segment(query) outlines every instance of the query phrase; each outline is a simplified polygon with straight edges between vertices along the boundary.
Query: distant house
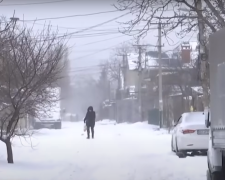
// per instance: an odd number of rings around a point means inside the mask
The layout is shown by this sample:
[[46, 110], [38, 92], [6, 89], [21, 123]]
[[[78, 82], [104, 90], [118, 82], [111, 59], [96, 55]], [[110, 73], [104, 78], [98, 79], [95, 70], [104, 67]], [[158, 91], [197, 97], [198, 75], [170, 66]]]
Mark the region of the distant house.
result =
[[[183, 96], [191, 96], [191, 86], [199, 86], [198, 75], [196, 70], [197, 66], [198, 49], [197, 43], [193, 42], [188, 43], [184, 43], [178, 46], [173, 50], [172, 55], [169, 56], [166, 52], [162, 52], [161, 56], [162, 70], [163, 96], [164, 101], [164, 105], [171, 104], [173, 110], [169, 111], [168, 109], [168, 114], [172, 112], [176, 108], [178, 108], [174, 106], [177, 105], [182, 108], [181, 104]], [[141, 67], [142, 69], [138, 69], [139, 54], [134, 52], [128, 54], [126, 60], [123, 64], [121, 72], [121, 89], [125, 94], [124, 98], [133, 97], [137, 98], [140, 83], [141, 81], [142, 101], [143, 107], [146, 107], [145, 112], [152, 108], [158, 108], [158, 103], [159, 101], [158, 96], [159, 89], [158, 91], [159, 67], [159, 56], [158, 51], [148, 51], [142, 54], [141, 60], [142, 58]], [[142, 71], [142, 75], [140, 78], [140, 70]], [[174, 113], [174, 117], [177, 117], [178, 115]], [[168, 107], [164, 107], [165, 110]]]
[[[138, 67], [138, 60], [139, 54], [137, 53], [129, 53], [127, 56], [127, 60], [123, 66], [122, 72], [121, 75], [121, 87], [122, 89], [127, 91], [130, 93], [134, 94], [136, 90], [137, 92], [140, 79], [140, 73]], [[151, 73], [157, 71], [158, 71], [159, 64], [158, 61], [158, 52], [156, 51], [149, 51], [145, 53], [142, 53], [142, 63], [141, 61], [142, 69], [142, 73], [144, 69], [144, 74], [142, 77], [142, 78], [146, 78], [146, 72], [149, 70], [151, 70]], [[163, 66], [168, 66], [169, 60], [170, 60], [169, 56], [165, 53], [162, 53], [162, 62]], [[152, 71], [152, 70], [154, 70], [156, 71]]]

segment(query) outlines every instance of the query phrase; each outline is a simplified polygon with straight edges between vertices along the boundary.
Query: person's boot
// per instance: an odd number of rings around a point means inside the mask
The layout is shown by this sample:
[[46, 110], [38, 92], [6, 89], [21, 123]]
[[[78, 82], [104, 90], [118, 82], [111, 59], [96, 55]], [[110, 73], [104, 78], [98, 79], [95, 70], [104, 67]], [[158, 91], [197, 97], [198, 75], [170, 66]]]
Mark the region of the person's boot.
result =
[[88, 135], [87, 139], [90, 139]]
[[94, 139], [94, 134], [92, 134], [92, 139]]

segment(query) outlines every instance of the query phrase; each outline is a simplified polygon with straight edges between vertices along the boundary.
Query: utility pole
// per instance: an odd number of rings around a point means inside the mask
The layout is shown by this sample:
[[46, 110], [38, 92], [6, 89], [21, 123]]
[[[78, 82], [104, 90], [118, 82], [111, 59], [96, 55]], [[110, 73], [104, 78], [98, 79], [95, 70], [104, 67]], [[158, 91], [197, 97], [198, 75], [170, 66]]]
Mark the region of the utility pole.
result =
[[139, 42], [139, 38], [138, 41], [137, 45], [133, 45], [133, 46], [137, 46], [138, 50], [138, 63], [137, 61], [138, 69], [137, 67], [138, 71], [138, 77], [139, 75], [138, 85], [138, 101], [140, 116], [140, 121], [143, 121], [142, 105], [142, 79], [143, 81], [142, 74], [142, 53], [143, 49], [142, 47], [147, 45], [140, 45]]
[[139, 76], [138, 87], [138, 100], [140, 115], [140, 120], [143, 121], [142, 112], [142, 47], [140, 46], [138, 46], [138, 55], [139, 53], [138, 58], [138, 72]]
[[162, 83], [162, 24], [167, 24], [169, 23], [164, 23], [158, 22], [160, 23], [151, 23], [153, 24], [157, 24], [158, 26], [158, 45], [154, 47], [158, 47], [158, 56], [159, 70], [158, 77], [159, 77], [158, 81], [159, 85], [158, 83], [159, 95], [159, 128], [163, 128], [162, 127], [164, 123], [163, 112], [163, 100]]
[[162, 60], [161, 56], [162, 50], [162, 31], [161, 22], [159, 22], [158, 25], [158, 54], [159, 70], [159, 87], [158, 85], [159, 89], [159, 127], [162, 128], [163, 122], [163, 106], [162, 89]]
[[[123, 68], [122, 74], [123, 72], [123, 78], [127, 77], [126, 76], [124, 69], [125, 67], [125, 60], [127, 59], [125, 59], [127, 56], [127, 54], [123, 54], [121, 55], [122, 54], [116, 56], [122, 56], [123, 60], [122, 58], [122, 68], [121, 67], [121, 62], [119, 62], [118, 69], [118, 84], [117, 91], [116, 106], [116, 119], [117, 123], [120, 122], [120, 117], [119, 115], [121, 111], [120, 112], [119, 106], [120, 105], [118, 105], [121, 99], [122, 99], [122, 95], [120, 90], [121, 88], [121, 68], [122, 70]], [[125, 85], [125, 80], [124, 83]]]
[[204, 33], [205, 35], [205, 26], [202, 18], [202, 0], [198, 0], [196, 5], [198, 10], [199, 10], [200, 16], [198, 16], [198, 22], [199, 34], [198, 38], [199, 44], [199, 51], [200, 69], [200, 75], [202, 83], [203, 93], [203, 98], [204, 108], [208, 108], [209, 106], [209, 99], [208, 84], [207, 62], [207, 58], [206, 47]]
[[146, 71], [147, 67], [147, 63], [148, 61], [146, 53], [145, 54], [145, 65], [144, 66]]
[[[142, 104], [141, 87], [143, 78], [142, 75], [143, 70], [142, 69], [142, 51], [143, 51], [142, 47], [152, 46], [153, 47], [158, 47], [158, 51], [159, 65], [159, 119], [159, 124], [160, 128], [162, 127], [163, 119], [163, 108], [162, 91], [162, 70], [161, 55], [162, 51], [161, 53], [162, 44], [161, 41], [162, 37], [161, 34], [162, 36], [161, 24], [163, 23], [153, 23], [158, 25], [158, 37], [159, 45], [157, 46], [149, 44], [145, 45], [141, 45], [139, 44], [133, 46], [137, 46], [139, 51], [138, 62], [139, 77], [138, 88], [138, 94], [139, 104], [141, 115], [142, 115]], [[147, 57], [145, 57], [145, 69], [147, 66]], [[142, 116], [140, 117], [142, 118]]]
[[18, 19], [20, 18], [15, 17], [11, 17], [10, 20], [15, 23], [20, 20]]
[[126, 66], [127, 54], [121, 54], [116, 56], [122, 56], [122, 67], [121, 67], [121, 63], [119, 63], [120, 68], [119, 66], [120, 70], [121, 73], [121, 68], [122, 70], [122, 71], [124, 75], [123, 78], [124, 76], [124, 82], [125, 84], [126, 74], [125, 75], [126, 71], [124, 70], [126, 70]]

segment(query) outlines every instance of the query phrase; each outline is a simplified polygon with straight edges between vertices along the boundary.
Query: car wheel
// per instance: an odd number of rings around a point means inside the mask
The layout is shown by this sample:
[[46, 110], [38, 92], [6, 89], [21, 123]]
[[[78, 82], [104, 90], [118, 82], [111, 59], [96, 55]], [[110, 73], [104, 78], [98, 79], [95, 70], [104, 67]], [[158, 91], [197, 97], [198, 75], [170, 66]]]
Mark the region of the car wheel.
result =
[[177, 143], [177, 138], [176, 140], [176, 151], [175, 149], [176, 155], [180, 158], [186, 158], [187, 156], [187, 154], [183, 151], [179, 151]]
[[223, 173], [221, 172], [210, 173], [208, 169], [207, 174], [207, 180], [223, 180], [224, 178], [223, 177]]
[[55, 129], [61, 129], [61, 123], [56, 123], [55, 125]]
[[174, 152], [175, 152], [173, 145], [173, 138], [172, 136], [171, 143], [171, 151]]
[[211, 178], [209, 170], [207, 170], [206, 174], [207, 172], [207, 180], [211, 180]]
[[200, 153], [204, 156], [207, 156], [207, 151], [203, 151]]

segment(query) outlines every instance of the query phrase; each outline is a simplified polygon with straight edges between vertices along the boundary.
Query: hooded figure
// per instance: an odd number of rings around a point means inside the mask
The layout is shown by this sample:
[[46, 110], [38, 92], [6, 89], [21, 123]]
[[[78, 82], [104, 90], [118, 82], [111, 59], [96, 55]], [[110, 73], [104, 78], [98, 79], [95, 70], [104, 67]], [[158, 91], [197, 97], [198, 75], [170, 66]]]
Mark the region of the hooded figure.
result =
[[95, 111], [94, 111], [92, 106], [91, 106], [89, 107], [88, 107], [86, 115], [84, 119], [84, 123], [86, 123], [87, 129], [87, 137], [89, 140], [90, 136], [90, 130], [91, 128], [92, 138], [94, 138], [94, 130], [95, 122], [95, 118], [96, 114], [95, 116]]

